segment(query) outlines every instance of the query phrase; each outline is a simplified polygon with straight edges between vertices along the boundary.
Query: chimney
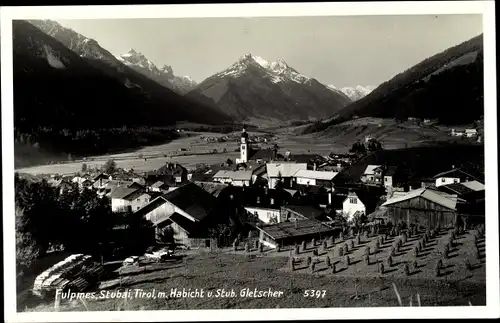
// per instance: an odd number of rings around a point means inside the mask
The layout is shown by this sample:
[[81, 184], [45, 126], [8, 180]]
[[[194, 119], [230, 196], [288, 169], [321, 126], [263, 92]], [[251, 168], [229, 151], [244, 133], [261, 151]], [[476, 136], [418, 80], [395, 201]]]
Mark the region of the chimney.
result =
[[294, 223], [295, 230], [296, 229], [298, 229], [298, 225], [297, 222], [299, 221], [295, 220]]
[[273, 205], [274, 205], [274, 200], [272, 197], [270, 200], [270, 204]]
[[425, 188], [426, 186], [425, 182], [421, 182], [421, 188]]
[[329, 192], [328, 195], [328, 204], [331, 205], [332, 201], [332, 192]]
[[455, 169], [455, 165], [452, 165], [452, 169]]

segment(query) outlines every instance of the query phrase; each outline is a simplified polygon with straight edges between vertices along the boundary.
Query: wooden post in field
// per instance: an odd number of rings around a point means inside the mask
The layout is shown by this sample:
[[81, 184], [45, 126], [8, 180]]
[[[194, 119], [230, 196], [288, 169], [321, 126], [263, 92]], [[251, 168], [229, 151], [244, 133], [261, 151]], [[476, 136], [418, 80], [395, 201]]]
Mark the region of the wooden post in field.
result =
[[60, 301], [59, 295], [56, 290], [54, 305], [54, 309], [57, 313], [59, 311]]

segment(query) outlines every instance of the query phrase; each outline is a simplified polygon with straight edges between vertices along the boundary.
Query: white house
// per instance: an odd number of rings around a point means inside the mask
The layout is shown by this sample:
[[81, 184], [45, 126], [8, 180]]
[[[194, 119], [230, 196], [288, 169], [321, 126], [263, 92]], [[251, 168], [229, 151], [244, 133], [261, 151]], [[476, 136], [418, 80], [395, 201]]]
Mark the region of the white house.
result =
[[465, 131], [463, 130], [451, 129], [451, 135], [454, 136], [460, 136], [460, 137], [464, 135], [465, 135]]
[[362, 182], [367, 183], [378, 184], [382, 184], [382, 166], [380, 165], [368, 165], [360, 179], [361, 179]]
[[280, 209], [268, 208], [256, 207], [252, 206], [248, 206], [244, 209], [249, 213], [255, 215], [261, 221], [267, 224], [273, 223], [278, 223], [280, 218]]
[[295, 173], [294, 177], [297, 184], [318, 186], [329, 185], [333, 179], [339, 172], [325, 171], [316, 171], [312, 170], [302, 169]]
[[458, 168], [454, 168], [454, 165], [451, 170], [440, 173], [434, 176], [433, 178], [435, 181], [435, 186], [438, 187], [442, 185], [446, 185], [455, 183], [459, 183], [464, 181], [475, 180], [474, 176], [467, 173]]
[[240, 186], [240, 187], [244, 185], [249, 186], [252, 181], [252, 177], [253, 171], [234, 171], [220, 170], [213, 176], [212, 180], [216, 182], [223, 183], [230, 183], [234, 186]]
[[346, 216], [347, 214], [348, 220], [353, 220], [352, 219], [357, 211], [359, 215], [360, 213], [366, 214], [366, 208], [364, 204], [359, 198], [355, 192], [349, 192], [349, 193], [343, 202], [343, 207], [342, 211]]
[[135, 211], [148, 204], [152, 196], [148, 194], [141, 189], [118, 186], [110, 193], [112, 212], [124, 212], [128, 210]]
[[268, 178], [268, 184], [269, 188], [274, 188], [280, 175], [282, 180], [285, 187], [293, 187], [294, 175], [300, 170], [307, 170], [307, 163], [280, 162], [278, 163], [267, 163], [266, 167]]
[[479, 134], [478, 133], [476, 129], [465, 129], [465, 136], [469, 138], [474, 137], [475, 137]]

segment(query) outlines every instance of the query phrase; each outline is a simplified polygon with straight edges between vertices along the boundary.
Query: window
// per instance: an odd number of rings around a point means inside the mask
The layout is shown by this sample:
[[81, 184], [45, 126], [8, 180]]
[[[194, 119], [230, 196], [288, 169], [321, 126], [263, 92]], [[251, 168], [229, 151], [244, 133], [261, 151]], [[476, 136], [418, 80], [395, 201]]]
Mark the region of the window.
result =
[[387, 182], [388, 180], [388, 178], [386, 177], [384, 177], [384, 181]]
[[443, 183], [447, 180], [444, 178], [442, 178], [441, 181]]
[[458, 183], [459, 182], [458, 179], [454, 179], [454, 183]]
[[351, 197], [349, 200], [350, 204], [357, 204], [357, 198]]

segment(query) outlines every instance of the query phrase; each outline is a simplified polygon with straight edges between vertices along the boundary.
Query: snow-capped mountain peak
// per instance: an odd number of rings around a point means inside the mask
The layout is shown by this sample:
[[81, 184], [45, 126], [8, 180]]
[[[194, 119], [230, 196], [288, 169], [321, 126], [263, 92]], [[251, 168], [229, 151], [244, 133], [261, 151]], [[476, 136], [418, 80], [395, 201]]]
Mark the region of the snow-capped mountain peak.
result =
[[333, 85], [328, 85], [327, 87], [334, 91], [339, 91], [343, 93], [348, 96], [351, 100], [356, 101], [362, 98], [372, 92], [375, 88], [376, 87], [371, 85], [365, 86], [357, 85], [353, 87], [348, 87], [338, 88]]
[[248, 53], [242, 56], [241, 56], [239, 60], [227, 69], [217, 74], [219, 76], [239, 77], [249, 69], [257, 67], [264, 74], [274, 83], [291, 81], [302, 84], [312, 79], [297, 72], [296, 70], [292, 68], [281, 58], [279, 58], [275, 61], [270, 62], [260, 56], [255, 55]]

